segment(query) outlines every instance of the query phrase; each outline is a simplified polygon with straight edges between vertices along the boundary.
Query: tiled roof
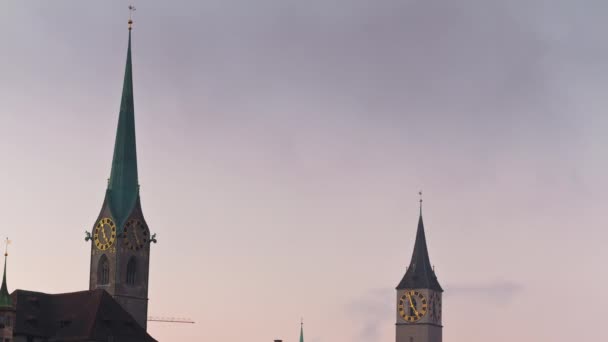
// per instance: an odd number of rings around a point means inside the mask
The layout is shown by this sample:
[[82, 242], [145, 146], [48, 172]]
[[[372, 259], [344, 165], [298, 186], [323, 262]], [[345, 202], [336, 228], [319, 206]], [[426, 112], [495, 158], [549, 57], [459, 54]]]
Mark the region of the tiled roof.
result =
[[111, 335], [114, 342], [151, 342], [156, 341], [103, 289], [59, 294], [49, 294], [20, 290], [16, 290], [11, 294], [16, 310], [16, 322], [14, 332], [16, 336], [26, 335], [43, 337], [51, 340], [70, 341], [107, 341]]

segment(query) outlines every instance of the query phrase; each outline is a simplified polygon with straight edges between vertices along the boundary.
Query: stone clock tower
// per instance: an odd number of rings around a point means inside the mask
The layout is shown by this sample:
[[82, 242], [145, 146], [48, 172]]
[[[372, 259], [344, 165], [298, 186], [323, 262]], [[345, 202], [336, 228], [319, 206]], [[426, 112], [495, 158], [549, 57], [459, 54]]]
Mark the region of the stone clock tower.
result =
[[421, 209], [412, 258], [406, 273], [397, 287], [396, 310], [396, 342], [442, 342], [442, 289], [437, 279], [428, 254]]
[[150, 233], [142, 212], [139, 191], [136, 150], [131, 52], [131, 19], [130, 22], [126, 67], [111, 172], [101, 211], [86, 240], [91, 240], [90, 289], [104, 289], [145, 329], [147, 325], [148, 291], [150, 242], [157, 242]]

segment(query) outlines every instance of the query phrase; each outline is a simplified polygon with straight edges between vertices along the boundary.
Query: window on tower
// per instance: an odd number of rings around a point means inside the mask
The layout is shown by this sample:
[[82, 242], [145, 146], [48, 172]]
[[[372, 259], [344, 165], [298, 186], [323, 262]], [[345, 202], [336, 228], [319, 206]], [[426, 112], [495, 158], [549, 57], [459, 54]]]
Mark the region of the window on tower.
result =
[[137, 267], [135, 257], [131, 257], [127, 265], [127, 270], [126, 281], [128, 285], [133, 285], [136, 283]]
[[98, 271], [98, 284], [102, 285], [106, 285], [109, 284], [110, 267], [109, 262], [106, 256], [104, 255], [100, 258], [99, 262]]

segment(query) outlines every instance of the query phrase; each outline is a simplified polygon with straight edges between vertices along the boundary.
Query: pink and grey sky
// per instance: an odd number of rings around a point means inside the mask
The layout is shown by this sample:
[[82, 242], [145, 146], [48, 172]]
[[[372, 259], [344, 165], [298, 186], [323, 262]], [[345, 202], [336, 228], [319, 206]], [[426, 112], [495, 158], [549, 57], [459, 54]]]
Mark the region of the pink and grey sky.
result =
[[[446, 341], [488, 342], [519, 341], [607, 341], [608, 331], [603, 326], [608, 299], [606, 289], [608, 175], [608, 43], [607, 1], [483, 0], [233, 0], [185, 1], [137, 1], [133, 39], [134, 84], [140, 183], [144, 214], [159, 243], [151, 247], [150, 314], [188, 316], [198, 322], [194, 325], [150, 324], [149, 332], [160, 341], [297, 341], [301, 316], [305, 318], [306, 342], [377, 342], [394, 340], [394, 289], [409, 262], [417, 220], [417, 191], [425, 191], [424, 215], [431, 258], [444, 289], [444, 336]], [[88, 289], [89, 244], [84, 242], [84, 231], [91, 228], [101, 206], [110, 168], [126, 52], [127, 1], [37, 1], [5, 1], [0, 4], [0, 130], [2, 234], [14, 240], [9, 259], [9, 287], [54, 293]]]

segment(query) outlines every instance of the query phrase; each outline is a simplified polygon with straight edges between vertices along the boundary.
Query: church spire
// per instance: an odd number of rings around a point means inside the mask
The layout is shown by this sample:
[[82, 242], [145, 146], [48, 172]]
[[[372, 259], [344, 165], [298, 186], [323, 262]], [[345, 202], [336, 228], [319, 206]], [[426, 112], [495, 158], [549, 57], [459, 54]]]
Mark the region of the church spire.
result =
[[12, 299], [8, 291], [6, 278], [7, 256], [8, 256], [7, 249], [8, 245], [10, 242], [10, 240], [6, 239], [5, 256], [4, 268], [3, 279], [2, 284], [0, 290], [0, 308], [12, 308]]
[[134, 112], [133, 87], [131, 53], [131, 26], [132, 22], [130, 19], [129, 24], [129, 32], [127, 56], [122, 95], [115, 145], [110, 178], [108, 184], [108, 191], [110, 208], [118, 226], [122, 227], [129, 214], [137, 201], [139, 190], [137, 166]]
[[299, 342], [304, 342], [303, 329], [303, 319], [301, 322], [301, 326], [300, 337]]
[[[416, 289], [425, 288], [437, 291], [443, 291], [438, 281], [429, 258], [422, 215], [422, 199], [420, 199], [420, 212], [414, 248], [410, 264], [403, 278], [397, 287], [397, 289]], [[423, 195], [420, 191], [419, 196]]]

